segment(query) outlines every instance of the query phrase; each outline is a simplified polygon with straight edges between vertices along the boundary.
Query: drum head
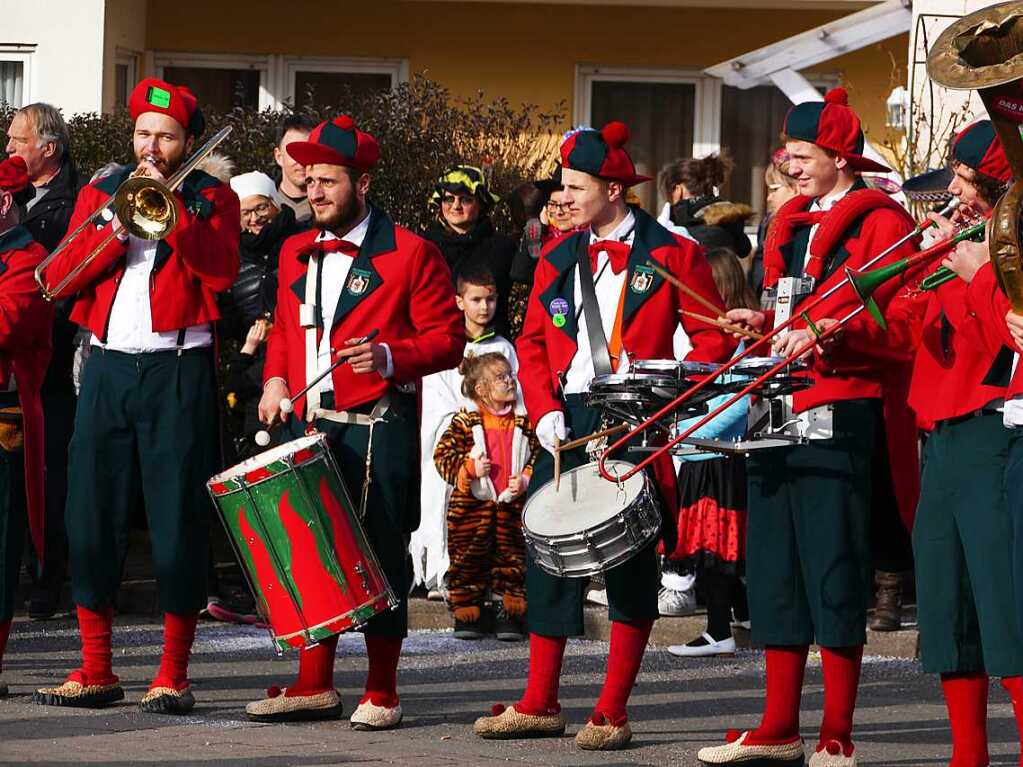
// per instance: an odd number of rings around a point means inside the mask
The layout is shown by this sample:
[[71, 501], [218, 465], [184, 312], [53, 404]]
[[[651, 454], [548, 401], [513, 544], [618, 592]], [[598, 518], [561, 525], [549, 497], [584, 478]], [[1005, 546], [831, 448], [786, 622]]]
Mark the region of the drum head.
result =
[[[597, 526], [616, 516], [643, 492], [646, 482], [644, 474], [638, 473], [625, 481], [620, 489], [618, 484], [605, 479], [599, 474], [596, 464], [591, 463], [562, 473], [558, 491], [551, 480], [543, 486], [526, 502], [523, 514], [523, 525], [535, 536], [556, 537], [580, 532]], [[606, 461], [608, 472], [622, 474], [633, 468], [633, 464], [623, 461]]]
[[211, 478], [208, 484], [220, 483], [245, 476], [254, 470], [259, 469], [294, 455], [300, 451], [312, 448], [326, 439], [324, 434], [315, 434], [293, 440], [263, 452], [240, 463]]

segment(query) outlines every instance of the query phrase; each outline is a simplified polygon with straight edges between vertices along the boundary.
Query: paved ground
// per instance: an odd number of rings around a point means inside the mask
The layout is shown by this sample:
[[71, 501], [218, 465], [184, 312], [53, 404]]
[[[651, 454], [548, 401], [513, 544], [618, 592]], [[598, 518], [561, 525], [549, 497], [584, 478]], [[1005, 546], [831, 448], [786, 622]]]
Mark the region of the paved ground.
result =
[[[32, 706], [27, 696], [34, 687], [57, 681], [77, 659], [77, 641], [71, 624], [59, 621], [41, 624], [15, 623], [5, 676], [14, 695], [0, 702], [0, 764], [113, 764], [236, 765], [243, 767], [410, 764], [432, 765], [694, 765], [698, 747], [718, 740], [726, 727], [753, 725], [761, 705], [762, 675], [760, 654], [744, 650], [734, 659], [681, 662], [656, 647], [648, 652], [629, 712], [637, 734], [632, 748], [620, 753], [594, 754], [577, 751], [571, 738], [516, 742], [484, 742], [472, 736], [469, 724], [495, 701], [513, 701], [521, 690], [527, 646], [460, 642], [444, 631], [418, 631], [408, 639], [399, 682], [407, 718], [401, 731], [373, 734], [352, 732], [345, 721], [307, 725], [257, 725], [245, 721], [241, 708], [271, 684], [285, 682], [294, 668], [293, 658], [274, 659], [263, 631], [201, 623], [192, 670], [199, 706], [187, 720], [140, 714], [134, 705], [158, 662], [160, 630], [152, 621], [119, 621], [115, 641], [115, 667], [127, 689], [128, 702], [103, 711], [65, 710]], [[936, 680], [921, 674], [912, 660], [870, 657], [865, 665], [858, 718], [860, 765], [947, 765], [948, 735]], [[561, 696], [574, 731], [585, 718], [599, 691], [606, 645], [598, 641], [572, 641]], [[1016, 734], [1004, 693], [994, 684], [990, 715], [993, 764], [1016, 765]], [[343, 637], [336, 681], [350, 710], [363, 679], [365, 660], [361, 636]], [[804, 699], [803, 734], [810, 740], [819, 721], [821, 704], [820, 673], [815, 659]]]

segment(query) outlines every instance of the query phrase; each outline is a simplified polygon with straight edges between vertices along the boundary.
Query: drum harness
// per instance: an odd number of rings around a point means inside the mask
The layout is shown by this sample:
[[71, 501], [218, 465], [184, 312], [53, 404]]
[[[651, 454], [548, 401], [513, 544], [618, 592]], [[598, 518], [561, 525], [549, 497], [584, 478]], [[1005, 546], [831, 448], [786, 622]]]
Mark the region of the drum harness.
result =
[[[357, 513], [360, 521], [365, 519], [372, 476], [373, 437], [376, 424], [384, 420], [390, 408], [390, 391], [386, 392], [381, 396], [368, 414], [348, 411], [340, 411], [321, 408], [321, 395], [327, 384], [321, 382], [310, 389], [306, 395], [306, 419], [312, 429], [316, 419], [322, 419], [341, 424], [368, 427], [368, 437], [364, 479]], [[309, 260], [305, 290], [305, 303], [300, 306], [300, 321], [305, 330], [306, 380], [313, 380], [319, 372], [319, 333], [321, 321], [322, 285], [321, 254], [314, 253]]]

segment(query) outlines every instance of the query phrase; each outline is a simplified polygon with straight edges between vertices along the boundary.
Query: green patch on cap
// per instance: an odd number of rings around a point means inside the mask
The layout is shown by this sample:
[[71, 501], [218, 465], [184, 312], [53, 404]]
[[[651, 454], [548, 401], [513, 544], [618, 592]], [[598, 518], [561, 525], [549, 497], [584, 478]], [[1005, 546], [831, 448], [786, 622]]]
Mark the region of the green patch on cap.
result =
[[162, 88], [154, 86], [149, 86], [146, 98], [147, 103], [159, 108], [166, 109], [170, 107], [171, 97], [170, 92]]

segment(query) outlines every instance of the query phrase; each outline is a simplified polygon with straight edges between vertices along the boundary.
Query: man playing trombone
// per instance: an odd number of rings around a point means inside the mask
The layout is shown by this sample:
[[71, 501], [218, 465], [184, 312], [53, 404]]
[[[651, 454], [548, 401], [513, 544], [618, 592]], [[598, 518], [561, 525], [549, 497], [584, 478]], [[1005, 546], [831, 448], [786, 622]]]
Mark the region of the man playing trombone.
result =
[[[72, 233], [41, 275], [48, 296], [79, 294], [71, 320], [92, 331], [92, 352], [85, 366], [70, 453], [67, 519], [73, 600], [76, 605], [82, 642], [82, 666], [57, 687], [38, 690], [33, 699], [41, 705], [96, 707], [124, 698], [111, 664], [112, 613], [127, 549], [127, 531], [137, 498], [144, 499], [165, 634], [160, 668], [139, 706], [152, 713], [185, 713], [194, 703], [186, 673], [199, 610], [205, 605], [208, 502], [204, 481], [217, 470], [216, 397], [213, 324], [219, 317], [215, 293], [229, 289], [239, 268], [238, 239], [239, 202], [228, 186], [195, 169], [165, 201], [135, 197], [131, 221], [120, 221], [107, 204], [110, 196], [133, 174], [162, 182], [182, 166], [204, 128], [204, 119], [190, 90], [150, 78], [137, 85], [130, 98], [136, 168], [126, 167], [81, 190], [71, 222]], [[177, 223], [158, 240], [136, 236], [172, 219], [176, 211]]]
[[[889, 463], [915, 456], [915, 432], [910, 418], [897, 430], [885, 418], [898, 398], [886, 397], [894, 366], [908, 362], [909, 324], [899, 323], [900, 337], [887, 336], [864, 313], [845, 323], [841, 336], [815, 350], [815, 336], [831, 327], [836, 320], [813, 322], [821, 318], [844, 317], [860, 302], [848, 284], [829, 297], [808, 317], [774, 342], [776, 355], [811, 356], [813, 386], [794, 394], [793, 410], [830, 438], [753, 452], [749, 459], [747, 578], [753, 641], [766, 647], [766, 692], [763, 716], [757, 728], [737, 735], [724, 745], [701, 749], [698, 755], [703, 764], [803, 765], [804, 753], [799, 731], [800, 699], [809, 644], [820, 645], [824, 680], [824, 716], [810, 766], [851, 767], [855, 764], [852, 726], [873, 573], [869, 537], [871, 505], [896, 498], [907, 512], [915, 502], [915, 464], [891, 469]], [[787, 114], [782, 132], [800, 194], [780, 209], [773, 220], [765, 248], [765, 287], [776, 286], [783, 277], [802, 278], [812, 287], [802, 298], [809, 303], [843, 280], [843, 267], [859, 267], [914, 231], [914, 224], [904, 210], [882, 192], [866, 189], [859, 172], [889, 170], [863, 156], [864, 136], [843, 89], [834, 89], [822, 101], [795, 105]], [[770, 315], [741, 308], [728, 313], [727, 319], [764, 330]], [[888, 255], [894, 260], [915, 250], [909, 241]], [[888, 285], [877, 299], [884, 307], [897, 288]], [[895, 449], [909, 442], [912, 450]]]

